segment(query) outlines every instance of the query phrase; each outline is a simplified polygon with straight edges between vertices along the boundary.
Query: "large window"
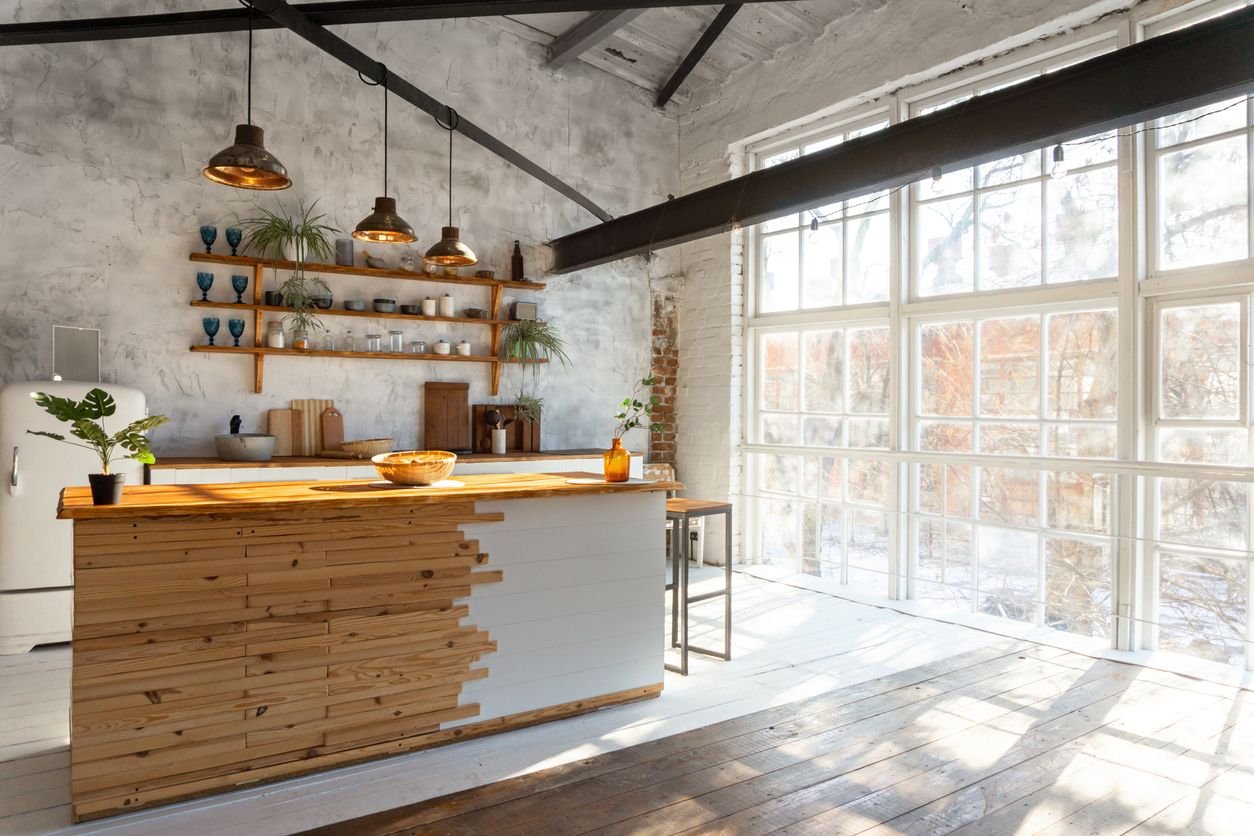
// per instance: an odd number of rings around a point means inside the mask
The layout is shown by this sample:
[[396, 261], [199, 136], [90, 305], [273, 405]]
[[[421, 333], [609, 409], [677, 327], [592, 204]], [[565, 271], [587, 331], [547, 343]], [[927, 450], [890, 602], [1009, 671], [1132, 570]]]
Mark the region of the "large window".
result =
[[[1250, 401], [1254, 332], [1254, 99], [1242, 98], [968, 169], [943, 171], [896, 193], [871, 195], [763, 224], [750, 234], [746, 459], [748, 559], [800, 572], [859, 596], [902, 597], [1063, 631], [1128, 649], [1153, 648], [1254, 668], [1254, 572], [1254, 416]], [[1114, 35], [946, 88], [936, 87], [889, 103], [889, 123], [953, 105], [1114, 48]], [[763, 148], [753, 164], [769, 166], [884, 127], [883, 110]], [[1192, 7], [1146, 26], [1156, 34], [1217, 10]]]

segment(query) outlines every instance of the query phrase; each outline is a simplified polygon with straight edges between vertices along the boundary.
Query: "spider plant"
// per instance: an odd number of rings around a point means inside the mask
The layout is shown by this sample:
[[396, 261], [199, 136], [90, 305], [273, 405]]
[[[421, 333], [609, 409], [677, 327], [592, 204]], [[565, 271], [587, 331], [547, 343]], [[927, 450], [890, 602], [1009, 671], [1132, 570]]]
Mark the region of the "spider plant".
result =
[[330, 237], [341, 230], [321, 221], [327, 216], [323, 213], [313, 214], [319, 201], [315, 201], [307, 208], [302, 201], [299, 205], [299, 216], [289, 216], [280, 201], [276, 212], [257, 205], [258, 216], [241, 220], [240, 225], [246, 232], [249, 245], [264, 258], [279, 260], [283, 258], [287, 247], [291, 245], [293, 258], [297, 265], [296, 272], [303, 272], [305, 260], [310, 257], [324, 261], [331, 261], [333, 254], [333, 246]]
[[511, 323], [503, 330], [500, 346], [500, 357], [507, 360], [514, 360], [532, 365], [532, 372], [538, 375], [538, 363], [556, 358], [565, 366], [570, 366], [570, 359], [565, 351], [565, 343], [552, 326], [545, 322], [536, 320], [520, 320]]
[[515, 420], [531, 422], [539, 420], [543, 401], [537, 397], [526, 394], [521, 390], [514, 399], [515, 415]]

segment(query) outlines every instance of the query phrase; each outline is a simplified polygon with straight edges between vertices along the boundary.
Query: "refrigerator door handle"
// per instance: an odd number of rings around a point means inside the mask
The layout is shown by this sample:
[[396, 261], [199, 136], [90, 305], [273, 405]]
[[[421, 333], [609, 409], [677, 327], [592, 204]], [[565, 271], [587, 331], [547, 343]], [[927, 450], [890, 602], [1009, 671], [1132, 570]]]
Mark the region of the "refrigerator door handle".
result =
[[14, 445], [12, 457], [12, 466], [9, 483], [9, 489], [11, 494], [16, 495], [18, 490], [19, 447]]

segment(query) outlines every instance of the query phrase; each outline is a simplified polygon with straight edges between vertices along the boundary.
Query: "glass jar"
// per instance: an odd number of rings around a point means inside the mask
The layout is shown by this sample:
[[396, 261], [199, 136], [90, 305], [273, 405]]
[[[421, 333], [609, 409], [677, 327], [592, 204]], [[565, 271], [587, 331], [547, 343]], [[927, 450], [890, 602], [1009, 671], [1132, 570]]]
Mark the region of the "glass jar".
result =
[[347, 331], [344, 339], [343, 350], [349, 352], [355, 351], [356, 343], [353, 334], [351, 331]]
[[267, 323], [266, 336], [266, 345], [270, 348], [285, 348], [285, 337], [281, 322], [277, 321], [272, 321]]
[[298, 329], [293, 332], [292, 347], [299, 350], [308, 350], [311, 346], [308, 331], [304, 329]]
[[426, 346], [424, 341], [418, 340], [409, 341], [408, 348], [408, 353], [415, 355], [420, 355], [426, 353]]
[[604, 452], [603, 457], [603, 464], [605, 482], [627, 482], [630, 476], [631, 453], [622, 447], [621, 438], [613, 438], [611, 449]]
[[402, 353], [404, 350], [404, 343], [403, 332], [398, 330], [390, 330], [388, 333], [388, 351], [392, 353]]
[[368, 352], [382, 352], [382, 337], [378, 334], [367, 334], [365, 349]]
[[336, 351], [336, 341], [333, 335], [328, 332], [323, 335], [319, 348], [324, 351]]

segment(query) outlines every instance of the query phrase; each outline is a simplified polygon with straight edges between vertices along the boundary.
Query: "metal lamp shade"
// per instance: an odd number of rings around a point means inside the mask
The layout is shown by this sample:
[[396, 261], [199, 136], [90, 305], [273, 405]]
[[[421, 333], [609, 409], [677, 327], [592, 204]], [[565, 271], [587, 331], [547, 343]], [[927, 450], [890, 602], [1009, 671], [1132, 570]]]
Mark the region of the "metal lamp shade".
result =
[[203, 171], [204, 176], [211, 181], [238, 188], [254, 190], [280, 190], [289, 188], [292, 184], [284, 165], [264, 147], [264, 132], [260, 127], [249, 124], [241, 124], [236, 127], [235, 143], [214, 155]]
[[373, 212], [359, 223], [352, 234], [354, 239], [375, 243], [412, 243], [417, 239], [412, 226], [397, 214], [396, 199], [389, 197], [381, 196], [376, 198]]
[[440, 266], [467, 266], [476, 264], [478, 260], [474, 252], [465, 244], [459, 240], [459, 228], [451, 226], [442, 227], [442, 239], [431, 247], [424, 256], [424, 260], [429, 263]]

